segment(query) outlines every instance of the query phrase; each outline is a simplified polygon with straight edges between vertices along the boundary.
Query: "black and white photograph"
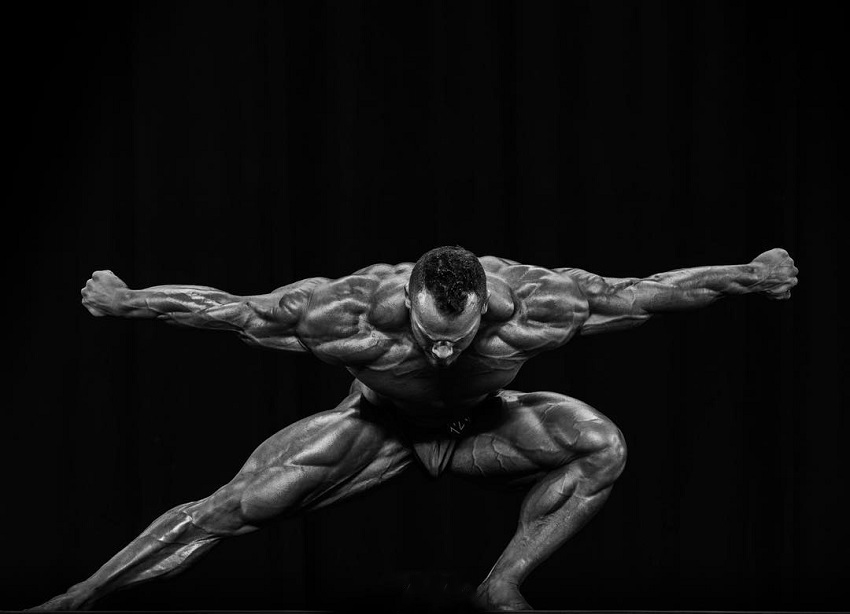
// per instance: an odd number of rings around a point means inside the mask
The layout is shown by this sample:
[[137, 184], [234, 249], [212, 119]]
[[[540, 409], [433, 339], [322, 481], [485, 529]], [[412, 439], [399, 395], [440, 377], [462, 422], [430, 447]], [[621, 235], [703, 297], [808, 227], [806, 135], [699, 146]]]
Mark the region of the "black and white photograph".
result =
[[830, 4], [741, 2], [425, 2], [214, 2], [19, 3], [7, 13], [5, 48], [11, 192], [6, 202], [8, 374], [4, 427], [2, 611], [241, 611], [434, 613], [540, 610], [554, 612], [838, 612], [850, 610], [848, 491], [845, 302], [840, 137], [846, 20]]

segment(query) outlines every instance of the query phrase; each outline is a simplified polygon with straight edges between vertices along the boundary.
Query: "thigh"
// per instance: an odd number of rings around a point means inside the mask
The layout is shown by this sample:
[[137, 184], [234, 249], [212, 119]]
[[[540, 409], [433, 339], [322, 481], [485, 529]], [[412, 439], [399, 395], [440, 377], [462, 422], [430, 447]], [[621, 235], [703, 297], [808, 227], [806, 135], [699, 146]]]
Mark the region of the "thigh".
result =
[[400, 473], [411, 464], [411, 453], [389, 421], [383, 420], [379, 409], [367, 403], [358, 391], [354, 391], [334, 409], [318, 413], [287, 426], [261, 444], [252, 454], [236, 476], [222, 491], [238, 495], [239, 508], [245, 522], [252, 525], [282, 514], [290, 514], [317, 508], [375, 486]]
[[538, 392], [526, 393], [507, 390], [500, 392], [501, 405], [477, 417], [470, 427], [470, 434], [459, 441], [451, 461], [451, 472], [472, 477], [503, 478], [510, 483], [523, 483], [609, 445], [615, 440], [622, 441], [622, 437], [616, 426], [600, 412], [577, 399], [553, 392]]

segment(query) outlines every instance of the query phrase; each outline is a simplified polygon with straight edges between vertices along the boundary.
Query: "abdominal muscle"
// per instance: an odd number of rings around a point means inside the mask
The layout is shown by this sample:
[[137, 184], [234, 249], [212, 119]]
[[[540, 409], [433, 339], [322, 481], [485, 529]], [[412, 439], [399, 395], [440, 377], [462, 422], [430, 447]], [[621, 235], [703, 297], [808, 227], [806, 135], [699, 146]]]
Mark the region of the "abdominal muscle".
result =
[[463, 360], [444, 370], [427, 367], [409, 372], [401, 376], [380, 371], [348, 369], [358, 379], [355, 385], [369, 402], [377, 406], [392, 407], [407, 420], [422, 426], [439, 426], [466, 416], [471, 409], [497, 393], [514, 379], [519, 368], [481, 370]]

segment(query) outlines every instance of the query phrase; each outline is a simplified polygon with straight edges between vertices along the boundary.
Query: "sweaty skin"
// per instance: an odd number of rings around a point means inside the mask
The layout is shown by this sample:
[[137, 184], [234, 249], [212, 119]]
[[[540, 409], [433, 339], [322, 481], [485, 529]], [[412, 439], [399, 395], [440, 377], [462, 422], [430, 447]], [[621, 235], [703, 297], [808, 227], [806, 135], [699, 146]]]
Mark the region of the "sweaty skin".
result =
[[[48, 610], [88, 607], [105, 594], [143, 581], [176, 573], [224, 537], [251, 532], [273, 517], [309, 511], [372, 487], [402, 472], [413, 462], [411, 444], [368, 418], [368, 408], [390, 413], [405, 424], [437, 429], [476, 410], [482, 415], [458, 439], [447, 469], [459, 474], [532, 485], [522, 505], [517, 533], [476, 592], [477, 604], [488, 609], [531, 609], [518, 590], [529, 573], [583, 526], [603, 504], [625, 463], [625, 443], [619, 430], [606, 416], [576, 399], [552, 392], [523, 393], [506, 389], [526, 361], [540, 353], [560, 347], [576, 336], [633, 328], [658, 313], [704, 307], [727, 295], [758, 293], [774, 299], [788, 299], [798, 271], [786, 251], [773, 248], [747, 264], [684, 269], [642, 278], [613, 279], [570, 268], [547, 269], [489, 256], [479, 258], [487, 276], [488, 298], [482, 305], [470, 294], [466, 310], [456, 319], [441, 317], [427, 291], [411, 297], [407, 288], [413, 264], [376, 264], [339, 279], [309, 278], [266, 294], [241, 297], [203, 286], [160, 286], [134, 291], [110, 271], [95, 272], [82, 291], [83, 305], [94, 315], [160, 319], [172, 324], [237, 332], [247, 343], [291, 352], [310, 353], [326, 363], [343, 366], [356, 378], [350, 393], [336, 409], [321, 412], [283, 429], [259, 446], [233, 480], [205, 499], [178, 506], [166, 513], [89, 578], [39, 607]], [[442, 444], [425, 442], [426, 452], [440, 456]]]

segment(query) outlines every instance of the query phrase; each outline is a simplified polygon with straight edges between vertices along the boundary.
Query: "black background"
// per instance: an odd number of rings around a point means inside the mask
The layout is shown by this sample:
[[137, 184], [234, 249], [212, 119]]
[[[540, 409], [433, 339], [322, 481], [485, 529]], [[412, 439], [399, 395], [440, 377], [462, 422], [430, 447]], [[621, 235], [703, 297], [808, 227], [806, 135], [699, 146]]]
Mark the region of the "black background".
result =
[[[6, 15], [6, 120], [11, 166], [6, 294], [11, 396], [4, 413], [2, 609], [32, 607], [84, 578], [167, 508], [204, 497], [228, 480], [261, 440], [296, 419], [334, 406], [347, 390], [348, 375], [310, 358], [248, 348], [233, 335], [170, 328], [157, 323], [92, 318], [79, 304], [79, 290], [94, 269], [110, 268], [134, 287], [189, 282], [252, 295], [316, 274], [336, 278], [373, 262], [413, 261], [428, 248], [447, 243], [546, 267], [574, 266], [609, 276], [641, 276], [687, 266], [744, 263], [773, 246], [788, 248], [800, 268], [800, 284], [788, 303], [747, 297], [725, 300], [703, 311], [665, 316], [633, 331], [580, 339], [527, 365], [512, 388], [566, 392], [600, 409], [622, 428], [630, 448], [629, 464], [606, 506], [586, 529], [533, 574], [523, 591], [536, 608], [654, 609], [846, 609], [846, 407], [839, 386], [839, 249], [838, 84], [847, 77], [838, 60], [844, 21], [822, 7], [716, 3], [180, 3], [33, 5]], [[316, 608], [336, 606], [406, 571], [445, 572], [472, 585], [481, 580], [513, 533], [522, 493], [496, 491], [449, 476], [433, 481], [416, 468], [385, 487], [328, 509], [226, 542], [184, 575], [106, 598], [101, 609]]]

